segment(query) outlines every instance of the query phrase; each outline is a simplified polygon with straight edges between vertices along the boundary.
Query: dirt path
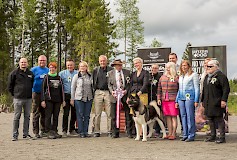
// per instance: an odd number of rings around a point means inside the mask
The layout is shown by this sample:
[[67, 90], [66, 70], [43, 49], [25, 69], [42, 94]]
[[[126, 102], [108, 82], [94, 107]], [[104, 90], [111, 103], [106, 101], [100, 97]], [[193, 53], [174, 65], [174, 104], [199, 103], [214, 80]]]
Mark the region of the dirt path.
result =
[[[206, 138], [203, 134], [198, 133], [197, 137], [195, 142], [186, 143], [178, 140], [172, 141], [155, 138], [151, 138], [148, 142], [138, 142], [132, 139], [127, 139], [123, 134], [121, 138], [115, 139], [109, 138], [104, 134], [99, 138], [88, 138], [84, 139], [77, 137], [70, 137], [53, 140], [49, 140], [45, 138], [37, 140], [22, 140], [22, 122], [20, 126], [20, 133], [18, 142], [11, 142], [12, 126], [13, 114], [0, 113], [0, 159], [11, 159], [26, 160], [24, 159], [32, 160], [37, 159], [41, 160], [45, 159], [49, 160], [54, 159], [63, 160], [68, 159], [72, 160], [75, 159], [79, 160], [90, 159], [97, 159], [110, 160], [116, 159], [141, 160], [146, 159], [173, 160], [202, 160], [206, 159], [217, 160], [237, 160], [237, 116], [233, 116], [229, 117], [230, 132], [227, 136], [227, 144], [206, 143], [202, 141]], [[106, 133], [106, 123], [105, 121], [106, 117], [102, 117], [102, 131]], [[61, 122], [59, 125], [59, 130], [61, 133]], [[30, 133], [32, 136], [32, 125], [30, 128]], [[59, 118], [63, 118], [61, 114]]]

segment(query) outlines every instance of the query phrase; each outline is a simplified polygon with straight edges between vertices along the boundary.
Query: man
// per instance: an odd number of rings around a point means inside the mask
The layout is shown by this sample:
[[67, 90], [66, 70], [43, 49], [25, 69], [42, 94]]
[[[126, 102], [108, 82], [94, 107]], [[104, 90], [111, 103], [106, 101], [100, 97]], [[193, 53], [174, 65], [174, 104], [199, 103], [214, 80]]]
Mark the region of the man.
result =
[[8, 85], [8, 89], [11, 94], [14, 98], [13, 97], [14, 109], [13, 132], [13, 137], [12, 141], [17, 141], [18, 139], [19, 131], [18, 133], [19, 126], [19, 122], [21, 115], [22, 111], [22, 107], [23, 107], [24, 113], [23, 134], [23, 138], [32, 138], [29, 134], [29, 126], [31, 109], [32, 101], [32, 89], [33, 85], [34, 77], [33, 73], [27, 68], [28, 66], [28, 62], [26, 58], [21, 58], [19, 62], [19, 68], [16, 69], [11, 72], [9, 76]]
[[100, 137], [100, 129], [101, 115], [103, 107], [105, 107], [105, 111], [107, 115], [107, 126], [108, 136], [110, 137], [112, 136], [111, 123], [111, 112], [110, 95], [108, 87], [108, 77], [107, 72], [108, 72], [114, 68], [107, 66], [107, 58], [105, 55], [101, 55], [99, 58], [99, 62], [100, 66], [94, 69], [93, 72], [93, 81], [94, 97], [95, 117], [95, 121], [94, 126], [95, 124], [94, 133], [94, 137]]
[[[34, 75], [33, 94], [32, 96], [33, 100], [33, 133], [35, 134], [35, 138], [34, 139], [42, 137], [46, 137], [47, 135], [45, 132], [45, 113], [44, 109], [41, 105], [41, 88], [44, 77], [49, 71], [50, 70], [46, 67], [47, 63], [47, 59], [46, 56], [42, 55], [40, 55], [38, 59], [38, 66], [32, 68], [31, 71], [32, 71]], [[41, 132], [39, 135], [39, 118], [40, 120], [41, 128]]]
[[128, 138], [132, 138], [132, 116], [133, 115], [129, 114], [130, 110], [126, 102], [127, 96], [127, 92], [129, 85], [128, 85], [130, 77], [130, 71], [126, 70], [127, 69], [122, 69], [122, 65], [123, 65], [122, 61], [119, 59], [117, 60], [116, 60], [110, 65], [115, 68], [114, 69], [108, 72], [108, 87], [111, 94], [110, 96], [111, 106], [112, 127], [113, 133], [113, 138], [118, 138], [119, 136], [119, 128], [117, 128], [116, 123], [116, 112], [117, 96], [116, 91], [117, 89], [121, 89], [123, 93], [123, 97], [121, 97], [121, 102], [125, 111], [126, 127], [127, 134]]
[[60, 72], [59, 71], [59, 76], [60, 76], [63, 82], [65, 98], [66, 106], [63, 107], [64, 112], [63, 113], [63, 119], [62, 126], [63, 136], [66, 137], [67, 137], [68, 125], [68, 119], [70, 111], [71, 109], [71, 116], [70, 125], [69, 129], [70, 135], [77, 135], [76, 131], [75, 131], [76, 113], [75, 107], [74, 107], [70, 104], [71, 94], [71, 83], [74, 75], [78, 73], [75, 69], [74, 71], [75, 65], [75, 64], [73, 60], [67, 60], [66, 64], [67, 68], [67, 69]]
[[[151, 68], [150, 79], [150, 83], [148, 87], [149, 90], [148, 95], [148, 101], [150, 102], [154, 100], [157, 101], [157, 93], [158, 83], [161, 76], [161, 74], [159, 72], [159, 65], [157, 64], [152, 64]], [[159, 127], [158, 122], [155, 122], [154, 129], [155, 127], [156, 133], [156, 134], [160, 134], [160, 129], [161, 131], [160, 125]]]
[[172, 62], [176, 64], [176, 70], [179, 71], [180, 70], [179, 67], [180, 67], [177, 63], [178, 60], [177, 55], [176, 53], [170, 53], [169, 56], [169, 62]]
[[[219, 69], [219, 62], [216, 60], [212, 60], [208, 62], [207, 68], [207, 74], [204, 80], [203, 86], [203, 90], [201, 100], [205, 109], [205, 114], [208, 118], [211, 131], [211, 137], [209, 137], [204, 141], [209, 142], [224, 143], [226, 142], [225, 137], [225, 124], [223, 116], [224, 112], [225, 113], [228, 97], [230, 90], [229, 83], [227, 78]], [[220, 134], [220, 138], [216, 139], [216, 125], [217, 123]]]
[[[176, 53], [170, 53], [169, 56], [169, 62], [172, 62], [176, 64], [176, 70], [179, 76], [180, 74], [180, 65], [177, 64], [178, 58]], [[180, 137], [184, 136], [183, 135], [182, 118], [181, 120], [181, 118], [180, 111], [179, 113], [179, 117], [181, 128], [181, 133]]]

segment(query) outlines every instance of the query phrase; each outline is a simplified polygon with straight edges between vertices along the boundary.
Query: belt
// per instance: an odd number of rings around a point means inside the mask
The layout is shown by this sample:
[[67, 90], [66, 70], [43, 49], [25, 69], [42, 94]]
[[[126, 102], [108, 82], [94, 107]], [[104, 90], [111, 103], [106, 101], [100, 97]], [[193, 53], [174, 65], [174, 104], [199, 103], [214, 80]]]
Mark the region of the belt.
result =
[[107, 89], [97, 89], [95, 90], [106, 91], [110, 91]]

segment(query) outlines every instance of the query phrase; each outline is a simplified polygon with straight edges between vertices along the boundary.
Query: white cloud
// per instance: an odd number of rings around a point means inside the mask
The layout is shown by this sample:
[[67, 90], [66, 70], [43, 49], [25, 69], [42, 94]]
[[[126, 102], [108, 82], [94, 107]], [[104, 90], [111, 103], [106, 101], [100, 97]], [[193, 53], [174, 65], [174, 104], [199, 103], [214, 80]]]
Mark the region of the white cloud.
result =
[[[145, 40], [149, 45], [153, 38], [157, 38], [161, 42], [163, 43], [165, 47], [172, 47], [172, 51], [178, 53], [180, 60], [187, 43], [191, 42], [193, 46], [216, 45], [227, 45], [227, 67], [228, 77], [231, 78], [237, 77], [237, 70], [236, 72], [237, 64], [236, 62], [237, 58], [237, 44], [236, 46], [237, 38], [237, 1], [235, 0], [180, 0], [176, 1], [172, 0], [139, 0], [138, 6], [141, 12], [140, 19], [144, 22], [145, 34]], [[111, 4], [111, 10], [113, 15], [118, 16], [118, 13], [115, 12], [114, 0], [110, 0]]]

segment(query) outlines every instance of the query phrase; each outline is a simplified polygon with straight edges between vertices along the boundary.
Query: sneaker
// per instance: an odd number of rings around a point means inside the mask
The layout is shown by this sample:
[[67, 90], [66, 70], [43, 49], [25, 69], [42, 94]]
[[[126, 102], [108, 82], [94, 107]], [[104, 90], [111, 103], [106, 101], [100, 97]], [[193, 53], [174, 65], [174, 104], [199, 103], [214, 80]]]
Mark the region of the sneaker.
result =
[[75, 136], [79, 134], [74, 130], [70, 132], [70, 136]]
[[23, 139], [31, 139], [34, 138], [30, 135], [26, 135], [28, 136], [24, 135], [23, 134]]
[[49, 135], [45, 132], [41, 131], [40, 136], [41, 137], [47, 137]]
[[50, 139], [56, 139], [56, 138], [55, 134], [51, 131], [47, 133], [47, 138]]
[[207, 138], [203, 141], [208, 142], [215, 142], [216, 140], [216, 136], [212, 136]]
[[62, 135], [58, 134], [58, 132], [55, 132], [54, 134], [56, 138], [62, 138]]
[[12, 140], [13, 141], [18, 141], [18, 138], [17, 137], [13, 137]]
[[63, 131], [62, 137], [67, 137], [67, 132]]
[[95, 137], [100, 137], [100, 134], [99, 133], [95, 133], [94, 136]]

